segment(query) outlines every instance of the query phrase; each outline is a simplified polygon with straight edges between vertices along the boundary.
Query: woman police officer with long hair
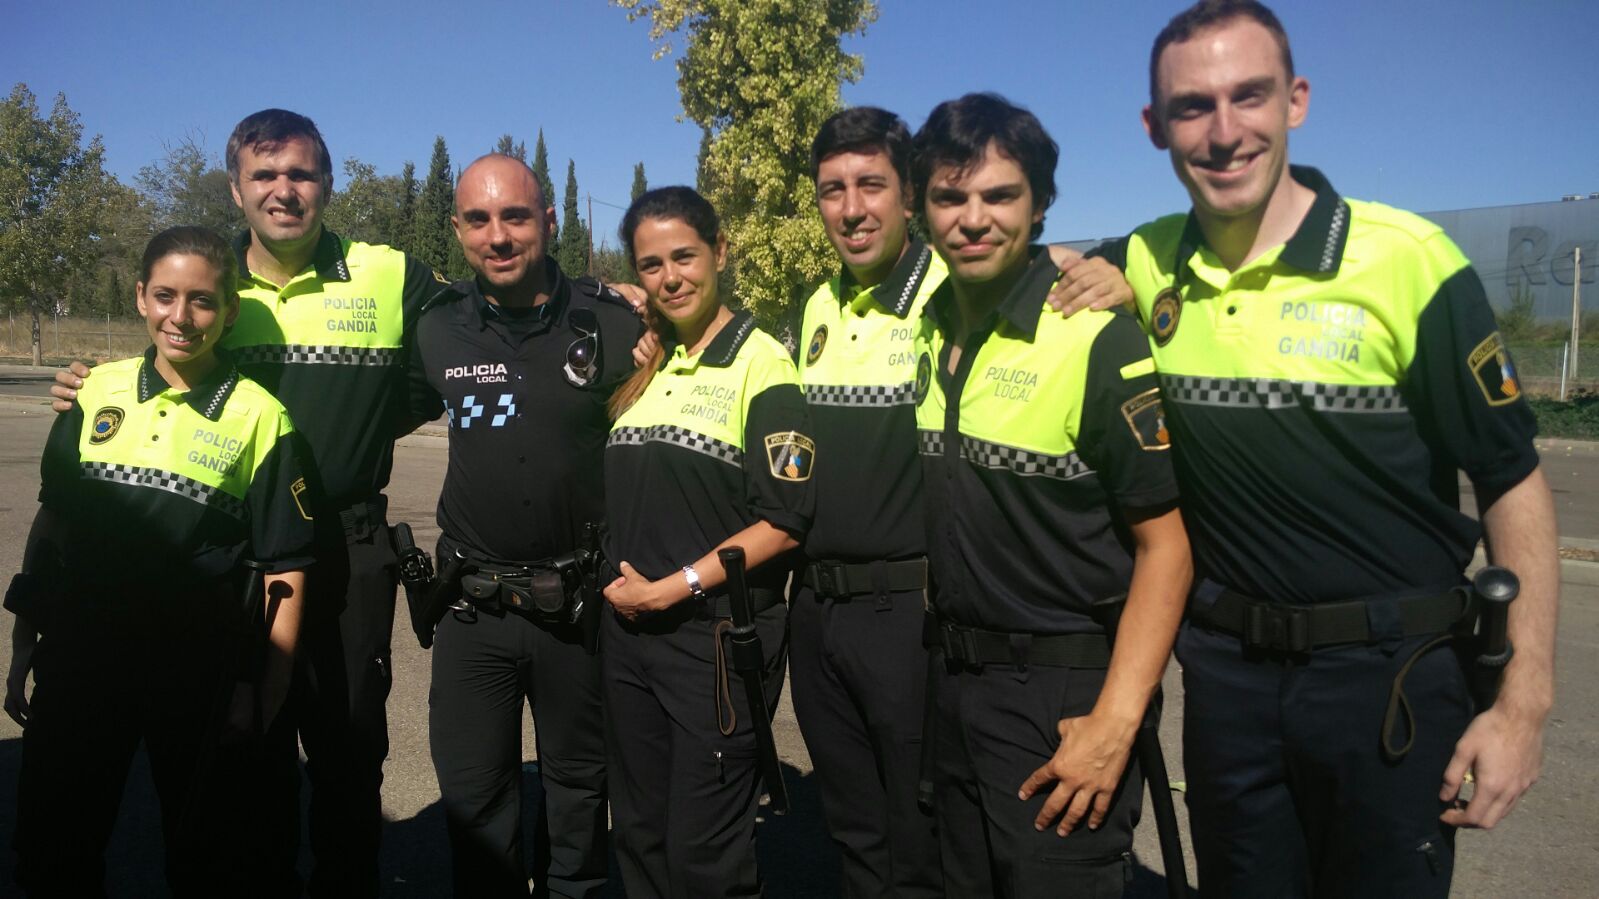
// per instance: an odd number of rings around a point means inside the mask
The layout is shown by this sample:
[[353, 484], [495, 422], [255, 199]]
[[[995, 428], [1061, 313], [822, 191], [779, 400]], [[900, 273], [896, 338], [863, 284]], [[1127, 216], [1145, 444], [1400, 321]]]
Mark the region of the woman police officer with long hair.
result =
[[761, 891], [753, 847], [758, 792], [754, 722], [731, 703], [744, 689], [725, 659], [728, 606], [717, 548], [738, 545], [746, 553], [757, 630], [765, 651], [765, 687], [769, 707], [776, 704], [786, 655], [786, 610], [780, 594], [793, 563], [789, 556], [812, 519], [814, 448], [794, 367], [783, 346], [756, 327], [749, 313], [728, 308], [717, 288], [728, 250], [713, 207], [689, 187], [668, 187], [647, 192], [632, 204], [621, 225], [621, 237], [648, 298], [647, 325], [660, 339], [649, 360], [611, 399], [615, 423], [606, 449], [607, 555], [618, 572], [604, 593], [614, 611], [602, 626], [602, 680], [608, 720], [613, 824], [623, 878], [630, 895], [683, 897], [756, 895]]

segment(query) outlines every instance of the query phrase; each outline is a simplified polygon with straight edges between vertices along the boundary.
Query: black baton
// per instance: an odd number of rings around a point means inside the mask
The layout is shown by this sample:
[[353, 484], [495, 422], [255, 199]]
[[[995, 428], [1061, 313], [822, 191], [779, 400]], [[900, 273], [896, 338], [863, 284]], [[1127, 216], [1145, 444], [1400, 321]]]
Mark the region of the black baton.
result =
[[1519, 596], [1519, 579], [1512, 571], [1498, 566], [1485, 566], [1474, 576], [1472, 583], [1473, 598], [1478, 608], [1478, 638], [1480, 650], [1473, 667], [1473, 691], [1479, 713], [1492, 705], [1496, 699], [1504, 669], [1513, 655], [1514, 650], [1508, 637], [1508, 611], [1510, 603]]
[[734, 670], [739, 674], [745, 688], [752, 725], [756, 737], [758, 770], [770, 797], [769, 810], [776, 815], [785, 815], [789, 807], [771, 725], [771, 716], [764, 693], [763, 658], [760, 638], [753, 622], [753, 610], [745, 575], [745, 555], [742, 548], [734, 546], [718, 550], [718, 557], [724, 567], [732, 626], [728, 633]]
[[[1134, 737], [1134, 751], [1147, 782], [1162, 857], [1168, 895], [1174, 899], [1186, 899], [1188, 892], [1185, 860], [1168, 771], [1159, 739], [1158, 719], [1147, 711]], [[1117, 597], [1097, 603], [1109, 642], [1114, 646], [1126, 596]], [[1157, 704], [1160, 700], [1160, 690], [1150, 701]]]

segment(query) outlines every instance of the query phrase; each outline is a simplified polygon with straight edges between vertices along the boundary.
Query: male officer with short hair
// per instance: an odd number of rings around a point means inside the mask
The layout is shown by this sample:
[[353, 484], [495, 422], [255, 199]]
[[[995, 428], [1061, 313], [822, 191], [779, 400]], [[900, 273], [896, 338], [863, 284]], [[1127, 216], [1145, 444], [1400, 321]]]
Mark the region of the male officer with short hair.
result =
[[604, 515], [603, 452], [610, 427], [605, 404], [613, 387], [634, 370], [629, 354], [642, 326], [626, 301], [591, 277], [568, 277], [547, 253], [555, 215], [528, 165], [512, 157], [490, 153], [467, 166], [456, 185], [453, 225], [474, 278], [455, 283], [430, 306], [418, 325], [410, 374], [410, 413], [420, 421], [448, 412], [450, 460], [438, 507], [439, 561], [460, 554], [471, 589], [453, 588], [460, 601], [437, 625], [429, 700], [429, 739], [451, 843], [455, 895], [477, 897], [529, 895], [522, 845], [522, 709], [526, 702], [536, 718], [539, 771], [545, 797], [535, 853], [539, 895], [586, 897], [599, 895], [607, 881], [605, 738], [594, 630], [583, 619], [602, 613], [603, 600], [580, 578], [575, 553]]
[[[1181, 614], [1191, 571], [1150, 352], [1136, 321], [1124, 312], [1090, 312], [1063, 319], [1044, 311], [1045, 296], [1059, 275], [1043, 247], [1033, 245], [1052, 199], [1058, 148], [1033, 115], [993, 94], [973, 94], [937, 106], [915, 138], [913, 177], [933, 245], [950, 270], [946, 283], [931, 296], [918, 328], [915, 394], [926, 495], [926, 538], [933, 576], [932, 607], [938, 622], [934, 652], [932, 777], [945, 887], [952, 896], [1120, 895], [1131, 875], [1130, 854], [1144, 777], [1129, 755], [1159, 684]], [[1125, 596], [1114, 647], [1108, 646], [1111, 606]]]
[[[1316, 169], [1288, 165], [1288, 132], [1306, 120], [1310, 85], [1295, 72], [1286, 32], [1272, 11], [1251, 0], [1204, 0], [1174, 17], [1153, 43], [1144, 127], [1189, 192], [1193, 210], [1144, 225], [1110, 251], [1124, 262], [1157, 361], [1199, 579], [1177, 650], [1185, 678], [1184, 758], [1201, 888], [1212, 895], [1447, 895], [1456, 826], [1493, 828], [1537, 777], [1552, 691], [1558, 572], [1552, 503], [1532, 442], [1535, 426], [1476, 273], [1441, 228], [1409, 213], [1340, 196]], [[1496, 703], [1476, 709], [1458, 658], [1477, 610], [1466, 606], [1463, 573], [1483, 535], [1490, 560], [1519, 574], [1522, 589], [1508, 616], [1514, 650]], [[1458, 511], [1458, 472], [1472, 481], [1481, 523]], [[1463, 803], [1460, 785], [1475, 774], [1475, 794]]]

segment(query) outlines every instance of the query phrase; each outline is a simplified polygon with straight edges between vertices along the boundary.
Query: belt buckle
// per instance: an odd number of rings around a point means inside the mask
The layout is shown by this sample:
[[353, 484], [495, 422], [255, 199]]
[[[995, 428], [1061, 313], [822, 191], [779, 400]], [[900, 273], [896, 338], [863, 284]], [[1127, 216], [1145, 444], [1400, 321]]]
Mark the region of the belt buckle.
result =
[[1248, 605], [1244, 621], [1244, 640], [1247, 646], [1286, 653], [1304, 653], [1312, 649], [1310, 609], [1294, 606], [1282, 606], [1261, 602], [1253, 602]]

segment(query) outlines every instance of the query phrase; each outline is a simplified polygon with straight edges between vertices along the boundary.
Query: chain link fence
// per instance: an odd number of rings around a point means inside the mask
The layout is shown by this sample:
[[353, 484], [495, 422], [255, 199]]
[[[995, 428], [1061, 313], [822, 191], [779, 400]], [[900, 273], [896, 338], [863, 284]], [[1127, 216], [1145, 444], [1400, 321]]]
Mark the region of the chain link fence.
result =
[[[100, 316], [68, 316], [44, 316], [40, 323], [41, 352], [45, 359], [59, 363], [70, 360], [93, 360], [98, 362], [129, 357], [143, 352], [150, 342], [144, 320], [138, 317]], [[0, 324], [0, 359], [11, 362], [31, 362], [31, 316], [26, 313], [10, 312]]]

